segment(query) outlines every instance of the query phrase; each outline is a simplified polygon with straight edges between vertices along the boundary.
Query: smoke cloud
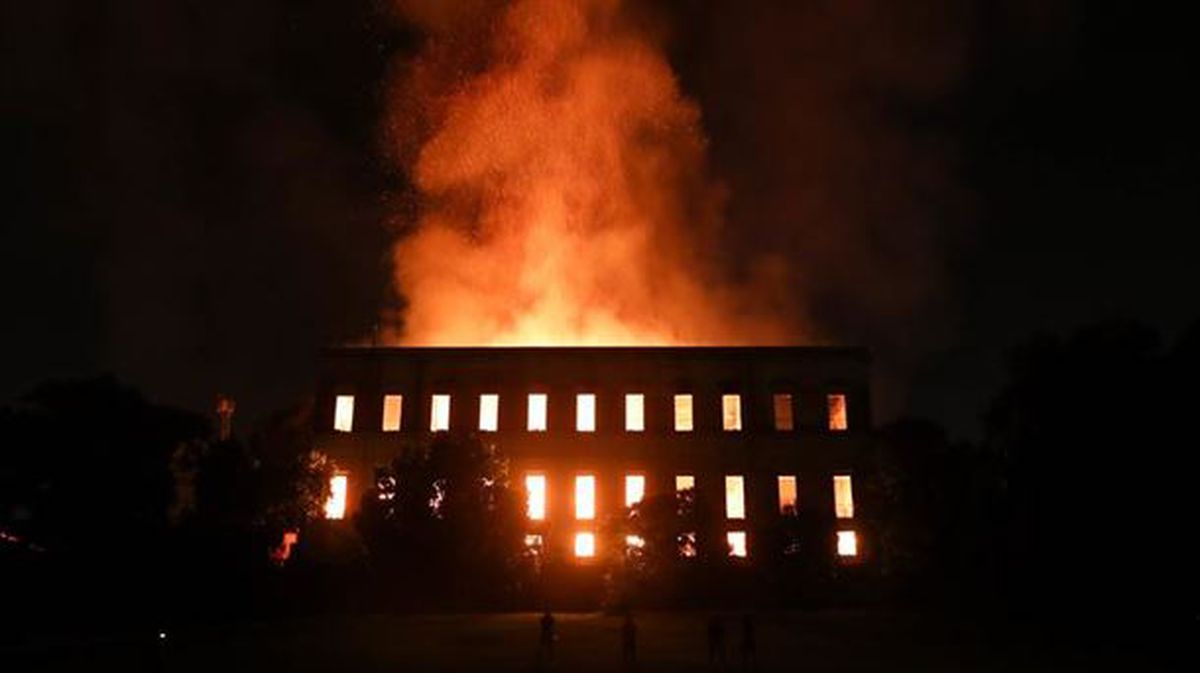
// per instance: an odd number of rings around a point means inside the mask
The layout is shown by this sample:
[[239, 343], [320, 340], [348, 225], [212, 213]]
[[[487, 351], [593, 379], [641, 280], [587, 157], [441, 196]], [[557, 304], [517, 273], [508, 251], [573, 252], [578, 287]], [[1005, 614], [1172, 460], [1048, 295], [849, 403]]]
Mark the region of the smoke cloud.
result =
[[417, 212], [396, 215], [400, 237], [394, 249], [395, 283], [404, 305], [385, 316], [387, 341], [416, 345], [517, 345], [757, 344], [793, 341], [805, 334], [793, 306], [780, 302], [787, 266], [765, 254], [731, 269], [722, 253], [727, 191], [709, 172], [699, 107], [684, 95], [661, 45], [619, 0], [519, 0], [515, 2], [399, 2], [401, 13], [429, 34], [420, 54], [397, 65], [386, 132], [391, 154], [407, 171]]

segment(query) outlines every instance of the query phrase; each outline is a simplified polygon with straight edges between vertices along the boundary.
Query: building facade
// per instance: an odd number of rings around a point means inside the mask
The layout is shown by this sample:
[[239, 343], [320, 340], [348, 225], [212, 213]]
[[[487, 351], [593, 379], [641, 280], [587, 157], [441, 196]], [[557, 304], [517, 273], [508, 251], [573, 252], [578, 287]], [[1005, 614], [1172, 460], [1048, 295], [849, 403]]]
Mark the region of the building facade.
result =
[[587, 562], [606, 544], [636, 544], [637, 540], [605, 540], [597, 528], [602, 517], [646, 497], [691, 489], [714, 507], [719, 523], [680, 552], [755, 558], [760, 533], [782, 518], [803, 513], [826, 524], [829, 553], [846, 562], [860, 558], [864, 541], [856, 522], [852, 461], [868, 436], [870, 417], [869, 356], [858, 348], [766, 347], [373, 348], [348, 347], [327, 350], [323, 355], [316, 401], [316, 448], [332, 458], [336, 470], [326, 516], [337, 520], [352, 517], [364, 492], [372, 486], [376, 468], [388, 465], [403, 446], [442, 431], [470, 431], [499, 446], [509, 461], [514, 486], [524, 490], [530, 543], [549, 556]]

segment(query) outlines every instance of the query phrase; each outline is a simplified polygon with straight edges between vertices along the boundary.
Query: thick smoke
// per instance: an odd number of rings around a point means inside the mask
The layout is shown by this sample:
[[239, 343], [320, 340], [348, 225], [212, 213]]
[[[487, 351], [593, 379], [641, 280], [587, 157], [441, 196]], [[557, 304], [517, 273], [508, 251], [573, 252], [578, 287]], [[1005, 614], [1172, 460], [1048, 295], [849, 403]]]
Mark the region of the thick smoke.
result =
[[762, 255], [735, 276], [721, 255], [726, 191], [709, 173], [699, 108], [683, 94], [662, 48], [629, 14], [619, 0], [520, 0], [510, 3], [401, 3], [401, 11], [429, 33], [421, 54], [398, 65], [388, 129], [391, 151], [407, 169], [418, 211], [397, 216], [403, 232], [394, 250], [395, 283], [405, 305], [387, 317], [386, 340], [416, 345], [521, 344], [741, 344], [792, 341], [803, 335], [792, 311], [780, 311], [781, 264]]

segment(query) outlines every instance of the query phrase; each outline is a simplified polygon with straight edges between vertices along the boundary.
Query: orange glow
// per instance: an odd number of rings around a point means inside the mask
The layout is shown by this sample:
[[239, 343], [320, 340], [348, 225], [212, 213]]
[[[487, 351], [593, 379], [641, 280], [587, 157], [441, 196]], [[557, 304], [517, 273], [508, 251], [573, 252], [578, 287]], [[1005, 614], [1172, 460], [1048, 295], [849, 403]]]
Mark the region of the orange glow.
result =
[[837, 552], [839, 556], [846, 557], [852, 557], [857, 556], [858, 549], [856, 532], [845, 530], [837, 532]]
[[596, 546], [595, 535], [590, 532], [580, 532], [575, 534], [574, 543], [574, 551], [576, 557], [585, 558], [595, 557]]
[[527, 516], [530, 520], [539, 521], [545, 521], [547, 501], [547, 481], [545, 475], [539, 474], [529, 474], [525, 476], [526, 496], [526, 510]]
[[354, 395], [337, 395], [335, 401], [334, 430], [342, 432], [351, 432], [353, 427], [354, 405]]
[[847, 475], [834, 475], [833, 480], [834, 486], [835, 508], [836, 517], [840, 519], [850, 519], [854, 517], [854, 505], [851, 476]]
[[728, 431], [742, 431], [741, 396], [734, 394], [722, 395], [723, 430]]
[[744, 478], [739, 475], [731, 475], [725, 477], [726, 516], [729, 519], [745, 519], [744, 484]]
[[693, 430], [693, 396], [689, 394], [679, 394], [674, 396], [674, 427], [676, 431], [687, 432]]
[[645, 490], [645, 475], [626, 475], [625, 480], [625, 507], [631, 507], [640, 502], [644, 498]]
[[498, 408], [499, 396], [496, 394], [481, 394], [479, 400], [479, 430], [487, 432], [496, 432], [498, 429]]
[[625, 430], [632, 432], [641, 432], [645, 430], [644, 413], [644, 394], [627, 394], [625, 397]]
[[591, 475], [578, 475], [575, 480], [575, 515], [578, 520], [591, 520], [595, 518], [596, 511], [595, 498], [595, 477]]
[[526, 534], [524, 537], [524, 546], [530, 551], [535, 554], [540, 553], [543, 543], [542, 535], [538, 534]]
[[330, 478], [330, 494], [324, 506], [325, 518], [332, 520], [340, 520], [344, 518], [346, 509], [348, 484], [348, 479], [346, 474], [336, 474]]
[[[790, 304], [782, 290], [784, 271], [776, 259], [753, 260], [754, 275], [739, 283], [717, 261], [726, 191], [709, 173], [700, 110], [684, 94], [656, 37], [620, 0], [516, 0], [504, 3], [474, 3], [471, 10], [447, 9], [448, 2], [401, 2], [399, 10], [431, 34], [422, 53], [395, 64], [384, 133], [391, 156], [402, 165], [415, 192], [416, 213], [398, 209], [396, 219], [406, 233], [393, 248], [394, 285], [406, 308], [385, 314], [385, 340], [419, 346], [510, 345], [673, 345], [783, 343], [796, 335], [779, 317]], [[478, 39], [486, 43], [450, 49], [449, 45]]]
[[625, 543], [628, 548], [641, 549], [645, 547], [645, 540], [641, 537], [637, 535], [625, 535]]
[[695, 531], [679, 534], [677, 541], [680, 555], [687, 558], [692, 558], [697, 556], [698, 550]]
[[828, 416], [828, 428], [832, 431], [844, 431], [848, 429], [848, 420], [846, 395], [840, 394], [831, 394], [827, 396]]
[[693, 475], [677, 475], [675, 479], [676, 492], [690, 490], [695, 488], [695, 479]]
[[397, 394], [389, 394], [384, 396], [382, 420], [382, 431], [387, 432], [399, 431], [401, 427], [402, 401], [402, 396]]
[[594, 432], [596, 429], [596, 396], [593, 394], [580, 394], [576, 396], [576, 430], [580, 432]]
[[450, 423], [450, 407], [451, 399], [449, 395], [445, 394], [434, 394], [431, 399], [431, 411], [430, 430], [433, 432], [448, 431]]
[[779, 509], [781, 514], [790, 515], [795, 515], [797, 512], [797, 504], [798, 488], [796, 475], [780, 475], [778, 478], [778, 489]]
[[793, 406], [793, 399], [791, 394], [773, 394], [774, 426], [777, 431], [790, 431], [794, 430]]
[[727, 542], [729, 549], [729, 557], [745, 558], [747, 555], [747, 534], [743, 531], [729, 531], [727, 534]]
[[533, 432], [543, 432], [547, 430], [547, 414], [548, 400], [546, 394], [538, 393], [528, 395], [527, 410], [527, 430]]

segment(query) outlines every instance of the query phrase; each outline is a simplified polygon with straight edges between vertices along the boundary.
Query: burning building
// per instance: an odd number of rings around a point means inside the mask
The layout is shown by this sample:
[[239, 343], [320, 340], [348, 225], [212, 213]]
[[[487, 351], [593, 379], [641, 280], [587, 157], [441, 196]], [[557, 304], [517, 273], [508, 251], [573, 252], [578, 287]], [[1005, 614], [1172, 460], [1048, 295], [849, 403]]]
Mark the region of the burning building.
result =
[[550, 557], [587, 563], [602, 545], [637, 544], [637, 540], [604, 539], [599, 520], [649, 496], [689, 491], [713, 505], [716, 516], [709, 530], [699, 531], [681, 547], [681, 555], [725, 555], [749, 559], [767, 551], [757, 543], [781, 518], [805, 514], [822, 523], [829, 555], [852, 561], [860, 554], [861, 532], [856, 524], [852, 457], [865, 440], [869, 423], [869, 357], [864, 349], [815, 347], [342, 347], [325, 352], [317, 396], [317, 447], [333, 459], [337, 470], [325, 512], [329, 519], [349, 519], [378, 468], [387, 465], [405, 444], [442, 432], [469, 430], [495, 442], [510, 461], [510, 476], [526, 501], [527, 543]]

